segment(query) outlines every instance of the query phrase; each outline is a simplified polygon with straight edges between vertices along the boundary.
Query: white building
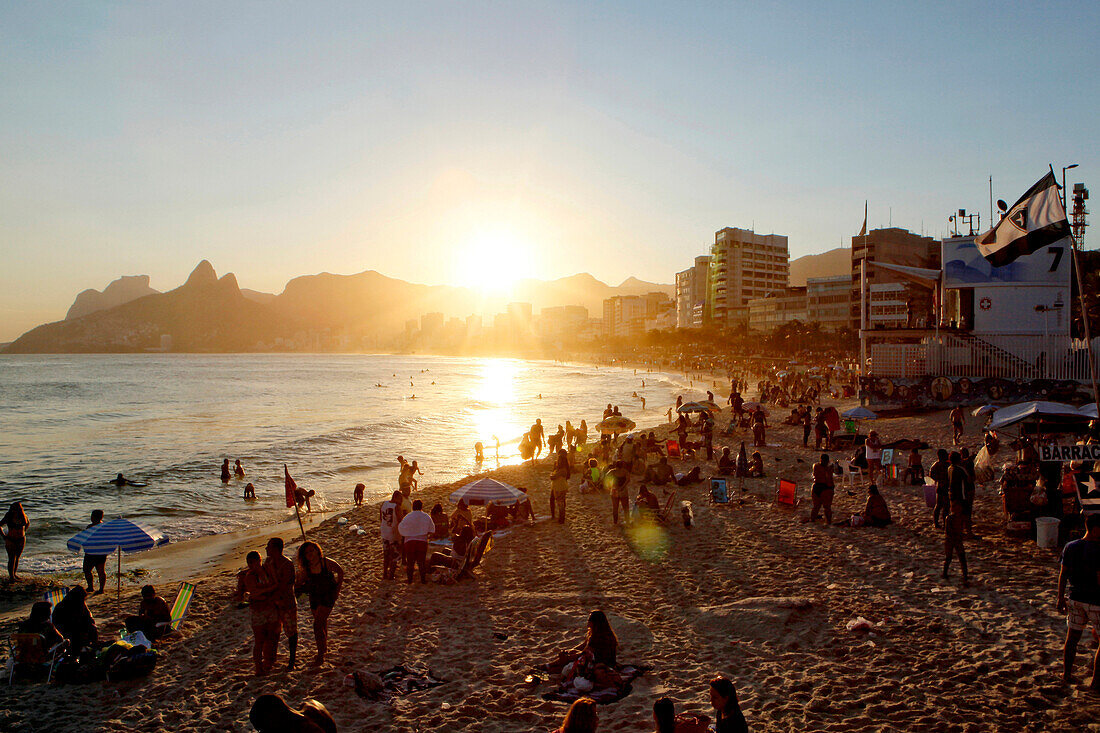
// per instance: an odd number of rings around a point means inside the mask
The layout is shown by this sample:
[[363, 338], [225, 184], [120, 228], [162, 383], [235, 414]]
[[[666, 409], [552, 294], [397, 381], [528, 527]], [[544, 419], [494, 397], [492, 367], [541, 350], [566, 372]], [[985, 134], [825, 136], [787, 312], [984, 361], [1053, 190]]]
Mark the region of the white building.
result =
[[708, 274], [705, 314], [707, 322], [719, 325], [731, 325], [748, 317], [747, 301], [786, 289], [789, 281], [789, 253], [787, 236], [773, 234], [761, 235], [749, 230], [734, 228], [725, 228], [716, 232]]
[[703, 324], [703, 320], [707, 291], [707, 280], [711, 257], [704, 255], [695, 258], [695, 264], [691, 267], [676, 274], [676, 327], [685, 329], [690, 328], [700, 328]]

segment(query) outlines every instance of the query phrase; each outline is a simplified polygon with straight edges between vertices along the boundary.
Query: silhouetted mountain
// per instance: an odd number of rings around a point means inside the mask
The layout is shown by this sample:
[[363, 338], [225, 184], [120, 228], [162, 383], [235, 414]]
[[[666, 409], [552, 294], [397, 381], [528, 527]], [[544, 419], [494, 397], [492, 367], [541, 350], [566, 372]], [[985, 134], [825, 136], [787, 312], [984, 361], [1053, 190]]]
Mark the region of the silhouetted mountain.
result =
[[228, 274], [219, 279], [210, 263], [204, 260], [192, 273], [185, 284], [168, 292], [150, 294], [116, 307], [94, 312], [81, 317], [40, 326], [23, 335], [7, 348], [8, 353], [126, 352], [161, 349], [163, 335], [170, 336], [170, 349], [181, 351], [247, 351], [291, 331], [293, 326], [271, 308], [246, 299], [241, 293], [234, 275]]
[[148, 275], [138, 275], [136, 276], [123, 276], [113, 281], [101, 292], [94, 289], [88, 289], [79, 293], [67, 313], [65, 319], [72, 320], [97, 311], [115, 307], [147, 295], [159, 293], [149, 285], [150, 279]]
[[250, 289], [242, 288], [241, 293], [245, 298], [258, 303], [269, 304], [274, 301], [277, 296], [275, 294], [271, 293], [256, 291]]
[[842, 275], [851, 275], [851, 250], [846, 248], [838, 248], [818, 254], [808, 255], [790, 261], [790, 274], [789, 283], [792, 287], [805, 285], [808, 277], [817, 278], [832, 277]]

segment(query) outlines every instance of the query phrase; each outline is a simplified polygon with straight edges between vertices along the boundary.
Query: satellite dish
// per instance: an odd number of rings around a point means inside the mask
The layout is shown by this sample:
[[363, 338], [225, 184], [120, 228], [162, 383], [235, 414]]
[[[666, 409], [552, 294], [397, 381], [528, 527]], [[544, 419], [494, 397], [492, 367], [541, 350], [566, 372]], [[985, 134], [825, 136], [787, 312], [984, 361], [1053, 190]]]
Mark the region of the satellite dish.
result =
[[998, 209], [1002, 212], [1006, 212], [1008, 207], [1006, 202], [1002, 199], [998, 199], [997, 203]]

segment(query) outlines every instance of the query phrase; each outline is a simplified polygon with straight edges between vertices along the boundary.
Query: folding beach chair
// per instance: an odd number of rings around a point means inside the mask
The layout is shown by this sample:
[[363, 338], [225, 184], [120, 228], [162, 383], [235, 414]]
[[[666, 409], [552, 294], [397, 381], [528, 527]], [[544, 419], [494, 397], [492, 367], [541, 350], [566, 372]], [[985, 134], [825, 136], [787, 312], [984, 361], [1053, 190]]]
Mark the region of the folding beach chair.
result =
[[666, 453], [668, 458], [682, 459], [679, 442], [675, 440], [666, 440]]
[[157, 623], [156, 626], [158, 630], [165, 634], [178, 630], [180, 626], [186, 618], [195, 589], [195, 584], [185, 582], [181, 584], [176, 600], [171, 610], [171, 614], [170, 621]]
[[725, 504], [729, 503], [728, 487], [728, 483], [726, 478], [715, 477], [710, 479], [711, 498], [711, 502], [717, 504]]
[[42, 635], [34, 633], [12, 633], [9, 637], [9, 652], [7, 664], [7, 671], [9, 675], [9, 686], [12, 685], [16, 669], [18, 665], [29, 666], [41, 665], [48, 668], [47, 683], [52, 682], [52, 675], [62, 658], [62, 652], [67, 649], [69, 644], [68, 640], [63, 640], [47, 650], [44, 646], [46, 641]]
[[65, 596], [68, 592], [68, 588], [59, 588], [48, 591], [44, 594], [44, 601], [51, 604], [51, 607], [55, 607]]
[[491, 548], [492, 540], [492, 532], [487, 531], [473, 543], [474, 551], [472, 555], [468, 566], [467, 571], [471, 571], [479, 565], [485, 553]]
[[676, 492], [672, 492], [667, 498], [665, 506], [658, 514], [658, 522], [665, 523], [670, 519], [676, 499]]
[[793, 508], [797, 505], [798, 501], [797, 496], [797, 483], [784, 479], [777, 479], [776, 501], [778, 505], [786, 507]]

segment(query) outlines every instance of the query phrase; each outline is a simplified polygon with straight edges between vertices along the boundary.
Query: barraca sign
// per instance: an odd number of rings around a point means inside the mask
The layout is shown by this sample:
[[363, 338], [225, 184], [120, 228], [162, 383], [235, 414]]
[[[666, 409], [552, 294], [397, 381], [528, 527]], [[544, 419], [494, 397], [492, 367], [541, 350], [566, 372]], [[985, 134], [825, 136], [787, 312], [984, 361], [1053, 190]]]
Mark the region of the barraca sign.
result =
[[1100, 445], [1068, 445], [1044, 444], [1039, 446], [1040, 460], [1046, 462], [1096, 461], [1100, 460]]

